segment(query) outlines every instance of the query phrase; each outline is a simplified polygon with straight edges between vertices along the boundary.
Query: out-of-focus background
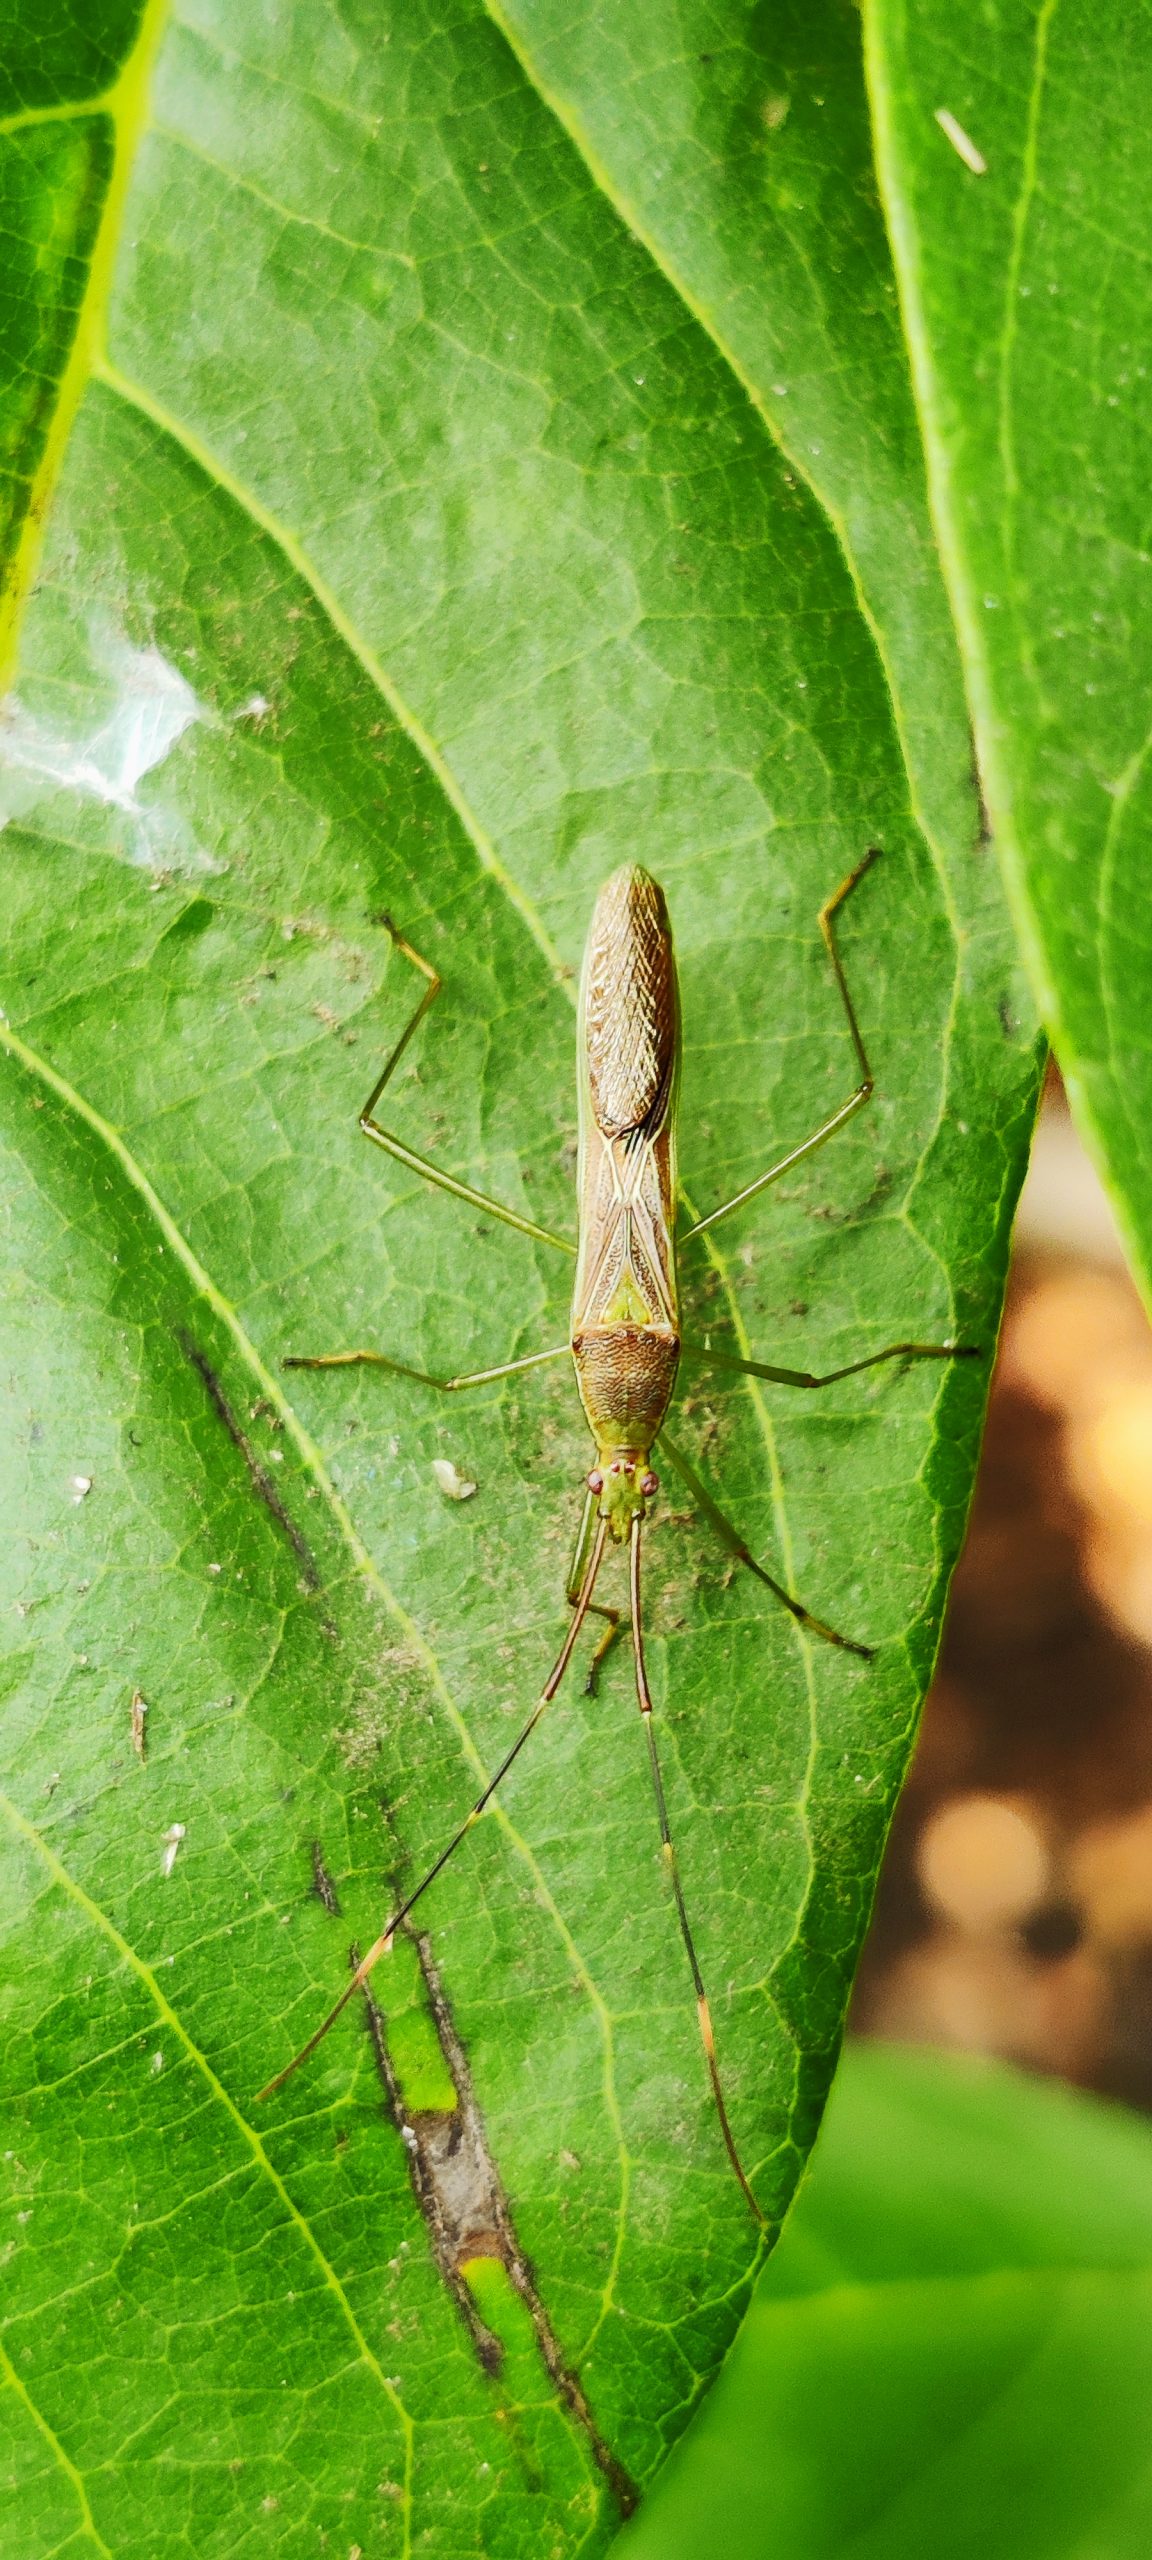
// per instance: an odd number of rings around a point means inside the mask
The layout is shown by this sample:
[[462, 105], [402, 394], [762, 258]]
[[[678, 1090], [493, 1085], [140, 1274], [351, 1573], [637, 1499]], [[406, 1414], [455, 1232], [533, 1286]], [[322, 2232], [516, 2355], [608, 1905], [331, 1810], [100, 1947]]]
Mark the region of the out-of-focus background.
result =
[[854, 2032], [998, 2055], [1152, 2109], [1152, 1332], [1130, 1280], [1107, 1202], [1076, 1136], [1056, 1074], [1051, 1074], [1017, 1227], [1014, 1266], [969, 1537], [954, 1582], [943, 1648], [910, 1780], [897, 1816], [853, 2008]]

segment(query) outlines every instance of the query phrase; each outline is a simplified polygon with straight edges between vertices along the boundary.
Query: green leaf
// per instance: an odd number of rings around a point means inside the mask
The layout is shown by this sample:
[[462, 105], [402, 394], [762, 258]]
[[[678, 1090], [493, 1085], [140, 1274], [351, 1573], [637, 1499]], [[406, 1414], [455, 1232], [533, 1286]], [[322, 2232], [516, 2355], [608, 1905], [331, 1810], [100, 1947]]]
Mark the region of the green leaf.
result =
[[619, 2541], [620, 2560], [702, 2560], [729, 2548], [752, 2560], [916, 2560], [925, 2550], [955, 2560], [978, 2549], [992, 2560], [1139, 2560], [1152, 2527], [1147, 2455], [1152, 2289], [1152, 2139], [1146, 2124], [1086, 2099], [977, 2064], [856, 2047], [845, 2058], [809, 2179], [723, 2375], [639, 2522]]
[[[573, 981], [597, 884], [639, 852], [669, 892], [684, 989], [683, 1176], [701, 1210], [746, 1183], [848, 1096], [854, 1061], [815, 922], [820, 903], [872, 842], [885, 853], [845, 913], [843, 945], [878, 1080], [869, 1112], [683, 1263], [690, 1327], [792, 1367], [830, 1368], [897, 1339], [993, 1341], [1036, 1071], [993, 863], [915, 814], [957, 802], [955, 767], [923, 730], [910, 780], [888, 679], [828, 505], [802, 483], [689, 297], [627, 224], [489, 19], [413, 8], [271, 11], [237, 2], [163, 22], [153, 8], [108, 85], [109, 180], [82, 298], [69, 280], [40, 331], [58, 392], [16, 570], [20, 661], [5, 713], [4, 1026], [6, 1480], [9, 2047], [18, 2109], [6, 2337], [28, 2550], [259, 2552], [587, 2553], [602, 2549], [727, 2351], [760, 2255], [719, 2138], [657, 1835], [623, 1645], [592, 1700], [573, 1679], [514, 1776], [375, 1979], [376, 2036], [353, 2014], [280, 2097], [252, 2102], [346, 1981], [350, 1941], [366, 1944], [501, 1758], [555, 1654], [588, 1443], [566, 1364], [445, 1403], [404, 1378], [283, 1372], [285, 1356], [367, 1342], [444, 1375], [564, 1341], [570, 1265], [365, 1148], [355, 1115], [424, 984], [379, 923], [387, 910], [445, 984], [386, 1099], [409, 1143], [550, 1230], [572, 1225]], [[737, 2132], [774, 2227], [812, 2139], [969, 1494], [987, 1362], [879, 1370], [812, 1399], [685, 1363], [677, 1430], [759, 1556], [877, 1657], [870, 1665], [806, 1640], [668, 1486], [650, 1537], [649, 1643], [670, 1800]], [[478, 1488], [447, 1500], [434, 1460]]]
[[923, 456], [874, 168], [856, 8], [835, 0], [732, 11], [707, 0], [652, 0], [631, 11], [572, 10], [561, 0], [492, 0], [535, 86], [547, 97], [613, 201], [744, 387], [772, 439], [835, 528], [886, 673], [921, 824], [945, 862], [965, 860], [979, 826], [961, 665], [929, 516]]
[[[1152, 74], [1147, 22], [1140, 12], [1018, 0], [965, 23], [926, 0], [866, 0], [865, 21], [880, 173], [896, 258], [940, 544], [962, 648], [986, 797], [1033, 977], [1084, 1130], [1107, 1173], [1144, 1283], [1152, 1273], [1149, 1218], [1152, 1106], [1145, 881], [1152, 695], [1147, 493], [1152, 465], [1147, 376], [1147, 155], [1136, 147]], [[975, 173], [940, 127], [942, 109], [985, 165]]]

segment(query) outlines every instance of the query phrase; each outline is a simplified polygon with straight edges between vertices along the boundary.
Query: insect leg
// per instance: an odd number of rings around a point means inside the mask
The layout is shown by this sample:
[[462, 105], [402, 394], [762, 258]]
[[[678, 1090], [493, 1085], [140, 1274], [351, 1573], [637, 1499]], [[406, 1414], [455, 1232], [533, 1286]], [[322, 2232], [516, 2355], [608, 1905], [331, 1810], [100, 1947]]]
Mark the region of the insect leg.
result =
[[566, 1342], [542, 1351], [474, 1372], [447, 1377], [426, 1373], [375, 1350], [355, 1349], [320, 1355], [287, 1355], [282, 1364], [285, 1369], [341, 1368], [362, 1365], [375, 1366], [446, 1393], [465, 1391], [538, 1366], [565, 1355], [570, 1349]]
[[425, 977], [426, 987], [387, 1060], [358, 1118], [362, 1132], [405, 1166], [435, 1186], [526, 1235], [570, 1255], [576, 1254], [576, 1246], [444, 1171], [379, 1125], [374, 1116], [377, 1104], [412, 1039], [443, 985], [438, 972], [408, 943], [387, 913], [379, 918], [397, 950]]
[[[594, 1495], [587, 1491], [566, 1586], [566, 1597], [569, 1605], [576, 1606], [582, 1588], [584, 1575], [594, 1533]], [[618, 1608], [593, 1600], [588, 1605], [590, 1612], [606, 1620], [605, 1630], [599, 1639], [591, 1657], [585, 1682], [585, 1695], [597, 1695], [600, 1667], [620, 1631], [622, 1613]]]
[[686, 1229], [680, 1238], [681, 1244], [708, 1229], [752, 1199], [817, 1150], [853, 1118], [873, 1094], [874, 1081], [837, 943], [836, 918], [840, 909], [879, 856], [879, 848], [871, 847], [820, 910], [818, 922], [843, 1006], [860, 1073], [860, 1081], [852, 1095], [805, 1140], [744, 1189]]
[[593, 1546], [580, 1595], [565, 1640], [542, 1691], [521, 1730], [469, 1812], [413, 1890], [406, 1897], [356, 1967], [344, 1989], [320, 2025], [284, 2068], [257, 2093], [257, 2101], [271, 2097], [317, 2048], [382, 1956], [389, 1951], [394, 1933], [444, 1868], [482, 1814], [524, 1747], [559, 1688], [592, 1599], [607, 1534], [607, 1524], [602, 1522]]
[[641, 1514], [632, 1518], [630, 1564], [632, 1630], [637, 1696], [644, 1726], [665, 1867], [672, 1887], [681, 1932], [696, 1995], [697, 2015], [714, 2099], [729, 2160], [742, 2191], [759, 2224], [765, 2219], [754, 2195], [736, 2147], [719, 2074], [710, 2009], [688, 1915], [668, 1815], [666, 1798], [654, 1730], [653, 1711], [643, 1651], [640, 1584]]
[[815, 1374], [748, 1359], [714, 1349], [708, 1341], [698, 1343], [686, 1338], [682, 1344], [682, 1352], [717, 1366], [800, 1389], [819, 1389], [892, 1360], [961, 1359], [981, 1356], [979, 1346], [963, 1344], [928, 1345], [906, 1342], [893, 1345], [827, 1373]]
[[825, 1641], [864, 1660], [872, 1660], [874, 1649], [839, 1633], [817, 1617], [779, 1583], [754, 1556], [739, 1532], [721, 1510], [684, 1455], [662, 1429], [659, 1444], [726, 1548], [761, 1581], [766, 1585], [797, 1622]]

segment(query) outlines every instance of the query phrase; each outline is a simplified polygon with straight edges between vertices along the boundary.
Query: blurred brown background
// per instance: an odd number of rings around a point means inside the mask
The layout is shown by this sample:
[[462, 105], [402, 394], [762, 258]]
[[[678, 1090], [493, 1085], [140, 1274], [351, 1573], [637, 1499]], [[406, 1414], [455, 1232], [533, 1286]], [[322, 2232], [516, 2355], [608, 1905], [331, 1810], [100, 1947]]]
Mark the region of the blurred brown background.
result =
[[1074, 1132], [1057, 1078], [1050, 1080], [1018, 1224], [1014, 1268], [972, 1521], [953, 1589], [940, 1663], [908, 1786], [897, 1816], [853, 2007], [855, 2031], [989, 2052], [1152, 2108], [1152, 1332], [1127, 1274], [1108, 1206]]

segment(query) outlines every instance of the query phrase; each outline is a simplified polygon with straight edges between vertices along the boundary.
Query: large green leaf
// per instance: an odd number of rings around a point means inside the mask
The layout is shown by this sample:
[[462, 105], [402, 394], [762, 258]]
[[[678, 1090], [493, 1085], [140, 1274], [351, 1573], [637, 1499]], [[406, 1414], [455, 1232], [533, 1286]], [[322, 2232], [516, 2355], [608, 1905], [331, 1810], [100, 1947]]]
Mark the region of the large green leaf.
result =
[[[41, 85], [3, 147], [94, 124], [113, 175], [82, 224], [68, 172], [29, 206], [28, 241], [73, 223], [34, 329], [45, 394], [19, 468], [47, 529], [6, 713], [3, 874], [8, 1438], [6, 1770], [14, 1842], [6, 1969], [18, 2107], [7, 2338], [24, 2550], [285, 2551], [564, 2553], [602, 2548], [727, 2349], [759, 2256], [713, 2117], [621, 1650], [592, 1701], [575, 1681], [480, 1829], [380, 1975], [377, 2049], [354, 2018], [267, 2108], [251, 2096], [316, 2020], [395, 1886], [418, 1873], [505, 1747], [560, 1638], [564, 1567], [588, 1445], [566, 1369], [445, 1405], [402, 1380], [283, 1374], [285, 1354], [367, 1340], [442, 1372], [563, 1340], [569, 1265], [368, 1155], [355, 1112], [415, 993], [377, 918], [386, 907], [446, 980], [395, 1089], [393, 1115], [414, 1144], [554, 1229], [571, 1224], [573, 979], [595, 886], [639, 850], [669, 890], [684, 980], [684, 1177], [702, 1207], [749, 1178], [850, 1090], [853, 1061], [814, 923], [819, 902], [870, 841], [884, 847], [844, 926], [879, 1091], [852, 1131], [684, 1263], [690, 1321], [792, 1365], [830, 1366], [901, 1336], [992, 1341], [1035, 1073], [992, 862], [915, 814], [958, 804], [954, 759], [922, 727], [910, 783], [886, 675], [831, 517], [781, 453], [713, 335], [623, 219], [494, 25], [477, 10], [230, 6], [165, 24], [150, 10], [122, 72], [109, 36], [107, 121], [50, 113], [88, 93], [29, 38]], [[986, 1368], [885, 1370], [811, 1401], [685, 1368], [680, 1430], [758, 1551], [878, 1656], [870, 1666], [806, 1641], [671, 1495], [652, 1531], [649, 1611], [672, 1806], [737, 2126], [771, 2225], [779, 2220], [818, 2120], [890, 1807], [907, 1754], [968, 1496]], [[438, 1492], [438, 1455], [478, 1485], [466, 1504]], [[148, 1702], [146, 1764], [130, 1742], [135, 1693]]]
[[[988, 806], [1040, 996], [1083, 1127], [1109, 1176], [1139, 1271], [1152, 1281], [1152, 1046], [1149, 1035], [1148, 746], [1152, 725], [1152, 608], [1147, 237], [1152, 185], [1144, 139], [1152, 106], [1152, 35], [1146, 10], [1061, 0], [991, 0], [975, 19], [924, 0], [866, 0], [865, 19], [880, 171], [897, 263], [940, 542], [963, 652]], [[949, 113], [985, 165], [982, 175], [966, 165], [935, 119]]]
[[1146, 2125], [1086, 2099], [956, 2060], [855, 2048], [845, 2059], [812, 2170], [780, 2249], [766, 2273], [727, 2369], [638, 2524], [621, 2538], [619, 2560], [708, 2560], [719, 2550], [754, 2560], [963, 2560], [1141, 2560], [1152, 2530], [1147, 2414], [1152, 2368], [1152, 2138]]

